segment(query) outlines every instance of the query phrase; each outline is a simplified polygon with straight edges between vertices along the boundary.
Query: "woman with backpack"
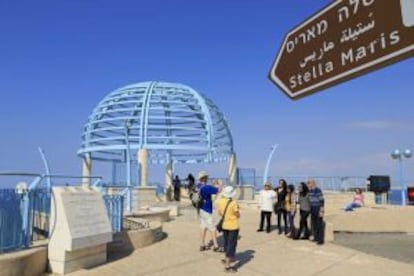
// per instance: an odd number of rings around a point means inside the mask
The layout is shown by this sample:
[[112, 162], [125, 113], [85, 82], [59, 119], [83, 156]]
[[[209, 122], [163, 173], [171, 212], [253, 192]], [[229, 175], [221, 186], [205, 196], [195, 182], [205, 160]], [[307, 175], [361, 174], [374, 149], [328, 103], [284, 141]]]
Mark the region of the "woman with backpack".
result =
[[[285, 180], [284, 179], [280, 179], [279, 181], [279, 185], [276, 189], [277, 199], [274, 210], [277, 216], [277, 220], [278, 232], [279, 235], [283, 233], [287, 234], [287, 213], [285, 207], [285, 203], [287, 191], [287, 184]], [[281, 220], [283, 216], [284, 226], [284, 230], [282, 230]]]

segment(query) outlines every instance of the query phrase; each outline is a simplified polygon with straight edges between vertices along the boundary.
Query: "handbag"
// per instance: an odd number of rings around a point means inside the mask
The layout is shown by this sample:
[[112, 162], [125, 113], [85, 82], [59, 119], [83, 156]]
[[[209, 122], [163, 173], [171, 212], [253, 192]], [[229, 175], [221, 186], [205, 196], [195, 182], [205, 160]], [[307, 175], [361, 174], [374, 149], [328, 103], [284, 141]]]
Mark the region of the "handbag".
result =
[[229, 205], [232, 200], [230, 198], [229, 201], [228, 201], [223, 214], [220, 220], [216, 226], [216, 228], [218, 232], [222, 232], [223, 230], [223, 225], [224, 219], [227, 209]]

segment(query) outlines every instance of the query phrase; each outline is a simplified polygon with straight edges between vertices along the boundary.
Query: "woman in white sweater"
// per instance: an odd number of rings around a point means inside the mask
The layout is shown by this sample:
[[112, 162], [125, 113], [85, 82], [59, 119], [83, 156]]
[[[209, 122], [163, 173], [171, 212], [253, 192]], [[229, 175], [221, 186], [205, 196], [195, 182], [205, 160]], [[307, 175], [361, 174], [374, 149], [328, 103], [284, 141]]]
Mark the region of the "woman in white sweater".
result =
[[268, 234], [271, 230], [271, 217], [273, 209], [273, 205], [276, 198], [276, 193], [273, 189], [272, 191], [272, 186], [270, 182], [266, 182], [264, 186], [264, 189], [260, 191], [259, 203], [259, 207], [261, 211], [261, 216], [259, 230], [258, 228], [257, 232], [263, 232], [264, 230], [264, 221], [266, 217], [267, 224], [266, 231]]

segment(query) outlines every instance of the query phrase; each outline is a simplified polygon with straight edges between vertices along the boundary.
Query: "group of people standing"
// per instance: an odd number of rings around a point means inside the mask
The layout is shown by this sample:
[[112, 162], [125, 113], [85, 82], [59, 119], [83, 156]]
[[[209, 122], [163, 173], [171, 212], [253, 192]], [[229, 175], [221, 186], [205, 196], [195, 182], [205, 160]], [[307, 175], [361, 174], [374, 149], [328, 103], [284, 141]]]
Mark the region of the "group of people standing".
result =
[[187, 189], [189, 193], [195, 188], [195, 179], [193, 175], [189, 174], [187, 178], [184, 180], [186, 184], [186, 185], [183, 185], [178, 175], [175, 176], [172, 181], [172, 186], [167, 188], [167, 197], [169, 201], [180, 201], [181, 199], [181, 189], [185, 186]]
[[[297, 196], [295, 192], [295, 186], [287, 184], [285, 180], [281, 179], [278, 186], [274, 189], [269, 182], [264, 185], [264, 189], [260, 193], [260, 198], [259, 207], [261, 211], [260, 225], [257, 231], [261, 232], [266, 230], [267, 234], [271, 232], [271, 216], [274, 211], [277, 216], [277, 226], [278, 232], [294, 239], [308, 239], [313, 235], [313, 241], [320, 245], [324, 243], [323, 223], [324, 209], [324, 199], [322, 191], [316, 186], [316, 182], [312, 179], [305, 183], [300, 183]], [[239, 237], [239, 227], [240, 211], [239, 206], [235, 198], [236, 191], [234, 187], [230, 186], [223, 187], [219, 181], [214, 181], [210, 183], [208, 174], [203, 171], [198, 174], [198, 183], [192, 191], [191, 199], [198, 198], [200, 204], [196, 204], [200, 221], [200, 251], [204, 251], [212, 249], [215, 252], [224, 253], [224, 258], [220, 261], [224, 264], [226, 272], [236, 272], [236, 268], [232, 265], [236, 260], [236, 250]], [[214, 224], [213, 213], [213, 205], [214, 197], [219, 194], [222, 195], [215, 202], [216, 207], [221, 218], [218, 224]], [[294, 224], [294, 220], [297, 210], [297, 205], [299, 205], [300, 223], [297, 231]], [[220, 246], [217, 240], [217, 234], [220, 230], [223, 235], [223, 246]], [[208, 232], [211, 237], [211, 244], [206, 243]], [[311, 228], [308, 227], [308, 219], [310, 215], [311, 221]]]
[[[313, 235], [313, 241], [320, 245], [324, 244], [324, 224], [323, 220], [324, 212], [324, 198], [321, 189], [316, 186], [316, 182], [312, 179], [305, 183], [300, 183], [297, 195], [295, 192], [295, 186], [287, 183], [284, 179], [281, 179], [278, 186], [273, 190], [271, 182], [265, 183], [264, 188], [260, 193], [259, 202], [259, 207], [261, 211], [260, 225], [257, 231], [260, 232], [264, 231], [264, 225], [266, 220], [266, 232], [271, 233], [271, 220], [272, 212], [276, 213], [278, 234], [285, 234], [287, 237], [295, 239], [308, 239]], [[298, 230], [295, 226], [294, 220], [299, 208], [300, 221]], [[311, 221], [311, 230], [308, 226], [308, 219], [310, 215]], [[283, 227], [282, 225], [283, 218]]]

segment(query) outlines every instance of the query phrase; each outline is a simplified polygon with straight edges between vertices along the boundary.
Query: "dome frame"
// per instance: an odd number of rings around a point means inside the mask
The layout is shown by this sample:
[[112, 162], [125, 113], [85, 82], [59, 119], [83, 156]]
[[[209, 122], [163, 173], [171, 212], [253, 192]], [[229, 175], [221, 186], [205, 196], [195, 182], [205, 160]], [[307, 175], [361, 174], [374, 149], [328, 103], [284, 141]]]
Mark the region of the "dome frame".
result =
[[188, 86], [176, 83], [151, 81], [133, 84], [119, 88], [107, 95], [94, 109], [84, 127], [81, 146], [77, 153], [81, 157], [88, 156], [91, 160], [115, 162], [125, 162], [130, 152], [146, 148], [149, 152], [149, 163], [155, 164], [176, 163], [206, 163], [227, 161], [233, 152], [233, 140], [228, 123], [223, 114], [212, 101]]

